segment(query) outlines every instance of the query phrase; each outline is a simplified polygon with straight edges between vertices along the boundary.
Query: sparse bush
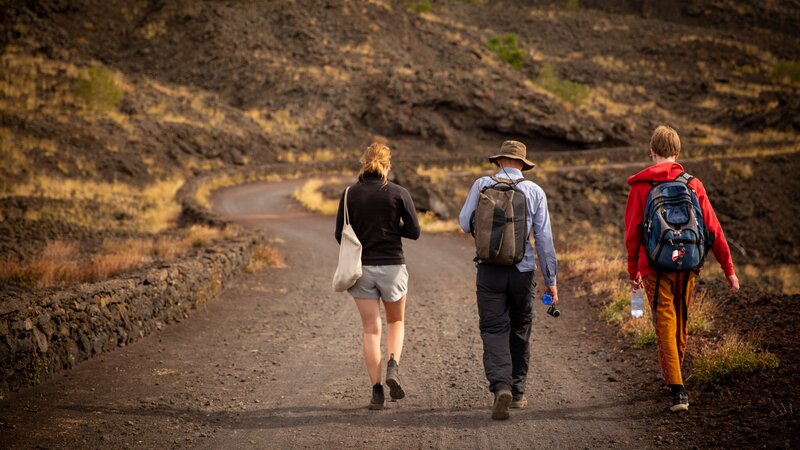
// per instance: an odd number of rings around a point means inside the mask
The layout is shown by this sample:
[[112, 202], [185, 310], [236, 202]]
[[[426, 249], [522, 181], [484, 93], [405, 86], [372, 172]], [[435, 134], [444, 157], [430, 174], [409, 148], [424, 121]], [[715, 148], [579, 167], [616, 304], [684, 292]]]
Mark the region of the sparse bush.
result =
[[292, 198], [296, 200], [302, 204], [307, 211], [320, 213], [326, 215], [335, 215], [338, 211], [339, 201], [325, 198], [320, 190], [324, 184], [323, 180], [314, 178], [308, 181], [299, 189], [292, 193]]
[[199, 247], [207, 245], [209, 243], [222, 238], [231, 236], [236, 233], [231, 229], [227, 228], [223, 230], [222, 229], [201, 225], [192, 225], [187, 232], [187, 238], [191, 244], [192, 247]]
[[253, 273], [258, 271], [265, 267], [285, 268], [286, 266], [285, 258], [278, 248], [270, 245], [258, 246], [253, 250], [249, 264], [245, 269], [246, 272]]
[[794, 61], [782, 60], [776, 64], [773, 70], [774, 78], [780, 81], [796, 83], [800, 81], [800, 63]]
[[565, 11], [572, 12], [577, 12], [581, 10], [580, 0], [566, 0], [563, 7]]
[[124, 95], [122, 90], [116, 86], [114, 79], [110, 72], [103, 68], [99, 67], [88, 68], [86, 76], [77, 79], [75, 83], [74, 92], [77, 96], [83, 99], [88, 103], [102, 109], [113, 110], [117, 108]]
[[487, 49], [493, 52], [502, 60], [510, 64], [517, 71], [521, 70], [522, 65], [524, 58], [523, 54], [519, 46], [519, 41], [517, 35], [508, 33], [500, 37], [492, 37], [487, 45]]
[[536, 80], [536, 83], [560, 99], [576, 106], [582, 105], [587, 99], [589, 95], [589, 89], [586, 85], [568, 80], [563, 80], [559, 79], [553, 66], [549, 63], [543, 65], [539, 75]]
[[716, 313], [716, 304], [712, 300], [708, 298], [708, 291], [704, 290], [697, 290], [691, 302], [688, 307], [688, 329], [690, 333], [701, 332], [705, 332], [711, 330], [711, 324]]
[[694, 373], [699, 383], [705, 385], [726, 383], [739, 376], [755, 372], [760, 370], [776, 368], [779, 366], [779, 360], [777, 356], [765, 351], [759, 352], [756, 346], [753, 342], [743, 339], [736, 332], [727, 334], [717, 346], [709, 347], [702, 350], [699, 356], [694, 359]]
[[630, 312], [630, 299], [628, 295], [624, 295], [624, 293], [619, 293], [612, 297], [611, 301], [606, 304], [601, 311], [601, 318], [605, 321], [609, 323], [623, 322]]
[[455, 232], [460, 231], [460, 226], [457, 220], [453, 219], [449, 220], [445, 220], [439, 219], [432, 211], [426, 211], [425, 213], [419, 214], [419, 220], [421, 231], [429, 233], [438, 233]]
[[407, 4], [407, 11], [415, 13], [426, 13], [432, 11], [432, 5], [430, 0], [409, 0]]
[[750, 163], [736, 162], [730, 162], [727, 167], [727, 172], [734, 177], [740, 179], [746, 179], [752, 177], [754, 173], [753, 167]]

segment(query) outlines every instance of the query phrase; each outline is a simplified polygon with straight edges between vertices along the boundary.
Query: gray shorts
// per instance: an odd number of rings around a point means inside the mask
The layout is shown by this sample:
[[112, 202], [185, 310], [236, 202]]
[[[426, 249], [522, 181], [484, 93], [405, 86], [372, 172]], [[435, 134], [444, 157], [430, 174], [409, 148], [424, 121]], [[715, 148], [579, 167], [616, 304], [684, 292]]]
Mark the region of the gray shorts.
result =
[[362, 277], [347, 291], [354, 297], [360, 298], [381, 299], [387, 302], [394, 302], [400, 300], [407, 294], [408, 288], [408, 274], [405, 263], [401, 265], [366, 265], [362, 266]]

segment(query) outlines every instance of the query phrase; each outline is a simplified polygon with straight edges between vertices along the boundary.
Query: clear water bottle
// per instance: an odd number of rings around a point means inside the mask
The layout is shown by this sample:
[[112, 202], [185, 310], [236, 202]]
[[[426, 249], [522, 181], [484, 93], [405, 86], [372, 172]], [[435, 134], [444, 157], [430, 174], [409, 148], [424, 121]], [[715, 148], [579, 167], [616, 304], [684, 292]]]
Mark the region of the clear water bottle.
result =
[[643, 289], [640, 287], [635, 290], [631, 292], [631, 296], [630, 300], [631, 304], [631, 315], [636, 318], [642, 317], [644, 314], [644, 296]]
[[545, 292], [542, 296], [542, 301], [543, 305], [551, 305], [553, 301], [552, 295], [548, 292]]

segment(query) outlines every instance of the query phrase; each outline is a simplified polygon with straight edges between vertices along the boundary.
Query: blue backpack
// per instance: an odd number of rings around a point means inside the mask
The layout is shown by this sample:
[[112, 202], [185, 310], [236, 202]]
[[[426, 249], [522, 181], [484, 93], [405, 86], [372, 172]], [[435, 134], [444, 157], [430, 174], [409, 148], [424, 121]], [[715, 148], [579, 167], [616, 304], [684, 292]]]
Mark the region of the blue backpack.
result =
[[650, 266], [663, 271], [673, 272], [695, 270], [701, 266], [713, 239], [705, 227], [702, 213], [697, 196], [689, 186], [690, 181], [695, 178], [683, 171], [674, 181], [660, 182], [650, 182], [652, 188], [647, 197], [642, 227], [643, 243]]

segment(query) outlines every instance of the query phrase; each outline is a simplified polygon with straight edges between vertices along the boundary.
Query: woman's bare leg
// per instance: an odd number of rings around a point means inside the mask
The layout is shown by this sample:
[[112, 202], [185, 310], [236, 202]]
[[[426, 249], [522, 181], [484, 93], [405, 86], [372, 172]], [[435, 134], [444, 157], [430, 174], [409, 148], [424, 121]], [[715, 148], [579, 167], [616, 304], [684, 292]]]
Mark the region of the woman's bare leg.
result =
[[404, 316], [406, 296], [395, 302], [383, 302], [386, 311], [387, 329], [387, 342], [386, 346], [387, 352], [387, 361], [393, 353], [395, 360], [399, 363], [403, 347], [404, 339]]
[[373, 385], [381, 382], [381, 355], [380, 351], [381, 331], [380, 302], [375, 299], [354, 298], [361, 317], [363, 328], [363, 345], [364, 359], [370, 380]]

